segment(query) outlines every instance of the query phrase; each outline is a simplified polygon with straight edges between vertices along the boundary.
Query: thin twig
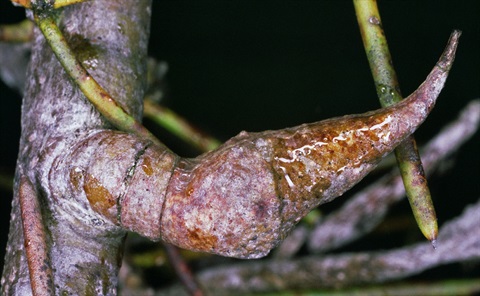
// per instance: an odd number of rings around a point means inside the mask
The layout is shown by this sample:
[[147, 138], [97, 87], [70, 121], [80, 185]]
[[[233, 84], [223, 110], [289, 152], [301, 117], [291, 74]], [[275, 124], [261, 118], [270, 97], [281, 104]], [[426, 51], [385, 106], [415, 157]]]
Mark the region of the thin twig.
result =
[[47, 237], [47, 233], [44, 226], [37, 194], [32, 184], [25, 175], [20, 178], [19, 195], [23, 229], [25, 250], [27, 259], [31, 285], [33, 295], [54, 295], [55, 291], [53, 279], [53, 273], [49, 256], [49, 250], [46, 241]]
[[188, 144], [203, 152], [207, 152], [216, 148], [221, 144], [221, 142], [195, 128], [192, 124], [171, 110], [165, 107], [155, 103], [147, 99], [144, 102], [144, 116], [153, 121]]
[[[375, 0], [355, 0], [353, 1], [365, 49], [375, 83], [379, 99], [382, 106], [390, 106], [402, 100], [402, 97], [396, 73], [394, 69], [385, 34], [382, 27], [381, 20], [377, 5]], [[401, 173], [408, 198], [415, 218], [420, 229], [426, 238], [431, 241], [434, 247], [438, 229], [437, 221], [435, 211], [422, 164], [413, 134], [394, 150]]]
[[181, 256], [177, 247], [169, 244], [164, 244], [166, 252], [170, 262], [175, 270], [176, 273], [179, 277], [185, 288], [191, 296], [200, 296], [204, 295], [200, 287], [191, 271], [189, 267]]

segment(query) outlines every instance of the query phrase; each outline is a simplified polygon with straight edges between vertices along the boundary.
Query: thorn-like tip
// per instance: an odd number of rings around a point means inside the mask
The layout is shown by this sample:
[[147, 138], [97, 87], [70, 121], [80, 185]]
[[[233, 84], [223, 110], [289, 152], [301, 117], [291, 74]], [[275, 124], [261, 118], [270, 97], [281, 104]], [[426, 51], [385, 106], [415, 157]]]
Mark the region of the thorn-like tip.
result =
[[458, 30], [454, 30], [451, 34], [446, 47], [440, 58], [440, 59], [437, 64], [441, 69], [443, 69], [448, 72], [451, 68], [455, 57], [455, 53], [458, 45], [460, 36], [462, 35], [462, 31]]

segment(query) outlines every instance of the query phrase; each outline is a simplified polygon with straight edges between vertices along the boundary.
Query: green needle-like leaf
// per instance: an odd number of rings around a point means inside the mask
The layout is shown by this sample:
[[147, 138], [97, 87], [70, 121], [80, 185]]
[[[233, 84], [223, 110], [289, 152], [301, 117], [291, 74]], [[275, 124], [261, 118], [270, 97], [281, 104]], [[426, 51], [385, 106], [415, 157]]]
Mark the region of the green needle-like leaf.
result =
[[[379, 11], [375, 0], [355, 0], [353, 1], [362, 38], [380, 102], [382, 106], [390, 106], [402, 100], [400, 89], [396, 74], [394, 69], [385, 34], [383, 30]], [[409, 201], [415, 218], [420, 229], [426, 238], [435, 246], [438, 229], [435, 211], [428, 186], [418, 150], [413, 136], [410, 136], [401, 144], [396, 148], [395, 153]]]

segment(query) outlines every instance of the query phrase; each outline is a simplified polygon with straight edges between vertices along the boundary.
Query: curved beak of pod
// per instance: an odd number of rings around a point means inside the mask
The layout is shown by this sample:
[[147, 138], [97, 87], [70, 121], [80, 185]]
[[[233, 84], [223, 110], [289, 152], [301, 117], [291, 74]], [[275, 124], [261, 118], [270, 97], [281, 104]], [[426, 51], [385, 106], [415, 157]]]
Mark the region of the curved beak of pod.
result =
[[373, 169], [382, 157], [389, 153], [408, 136], [414, 132], [431, 111], [446, 79], [453, 62], [460, 32], [455, 31], [452, 35], [448, 45], [440, 59], [423, 84], [410, 96], [396, 105], [363, 114], [346, 116], [282, 130], [248, 134], [244, 132], [230, 140], [216, 150], [193, 160], [182, 160], [173, 172], [167, 192], [161, 223], [163, 239], [184, 248], [242, 258], [257, 258], [265, 255], [285, 237], [294, 225], [314, 207], [338, 197], [357, 183]]

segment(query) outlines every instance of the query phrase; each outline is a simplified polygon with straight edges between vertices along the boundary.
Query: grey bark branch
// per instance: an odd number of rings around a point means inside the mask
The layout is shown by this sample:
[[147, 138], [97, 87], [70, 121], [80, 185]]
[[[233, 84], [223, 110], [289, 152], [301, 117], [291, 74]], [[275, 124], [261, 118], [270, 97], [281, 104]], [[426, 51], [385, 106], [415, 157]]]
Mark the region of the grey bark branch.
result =
[[[117, 276], [121, 255], [121, 248], [125, 232], [115, 225], [101, 222], [101, 217], [90, 208], [81, 206], [60, 192], [51, 192], [48, 177], [55, 159], [66, 152], [87, 134], [99, 129], [109, 128], [109, 124], [105, 121], [70, 81], [41, 34], [36, 29], [32, 49], [32, 53], [22, 110], [22, 134], [16, 172], [15, 189], [6, 259], [2, 281], [2, 295], [31, 295], [31, 290], [26, 261], [19, 207], [18, 188], [20, 175], [25, 175], [30, 179], [39, 195], [45, 225], [50, 235], [46, 238], [54, 271], [54, 282], [57, 294], [99, 294], [110, 295], [116, 293]], [[89, 1], [63, 9], [60, 25], [69, 42], [89, 71], [122, 105], [131, 114], [140, 119], [144, 85], [145, 65], [150, 16], [150, 1]]]

